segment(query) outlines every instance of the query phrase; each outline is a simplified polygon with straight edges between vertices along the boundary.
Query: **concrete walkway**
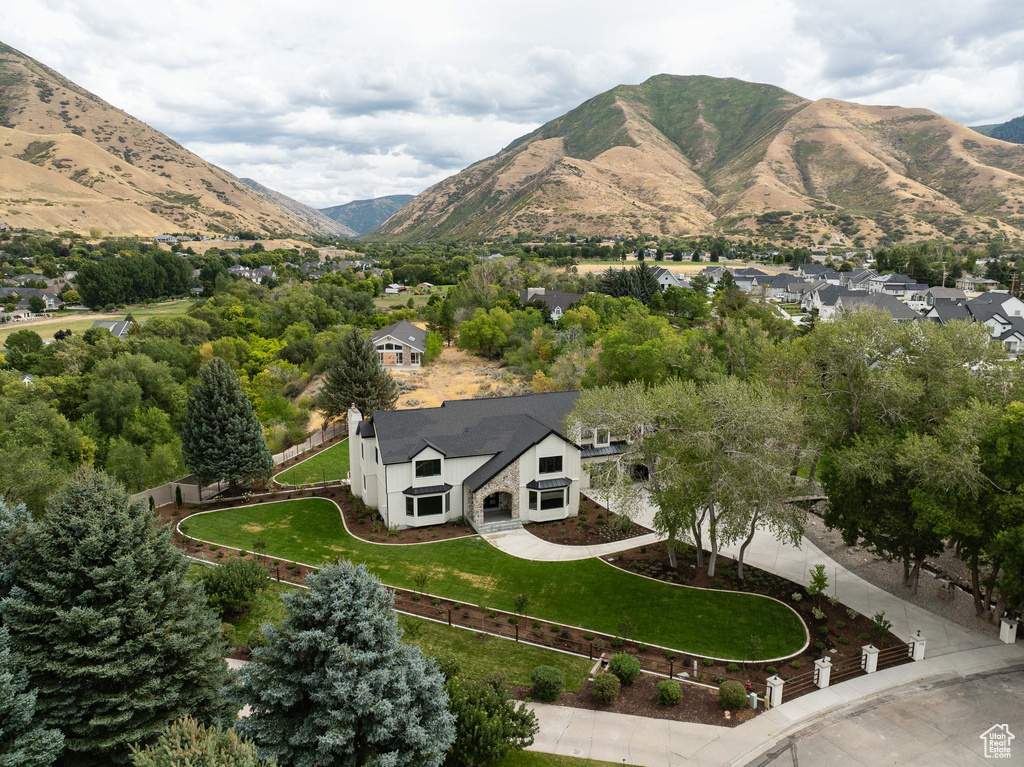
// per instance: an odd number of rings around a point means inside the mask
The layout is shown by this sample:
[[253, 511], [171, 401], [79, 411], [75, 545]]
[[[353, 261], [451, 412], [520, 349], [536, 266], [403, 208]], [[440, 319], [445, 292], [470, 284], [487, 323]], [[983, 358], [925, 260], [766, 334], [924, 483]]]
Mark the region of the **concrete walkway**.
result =
[[607, 712], [599, 712], [540, 704], [530, 704], [540, 721], [540, 729], [530, 750], [649, 767], [674, 767], [678, 765], [717, 767], [746, 764], [768, 751], [782, 740], [827, 715], [861, 705], [864, 701], [902, 691], [912, 690], [939, 680], [962, 679], [976, 674], [1011, 669], [1024, 665], [1024, 647], [1000, 645], [951, 653], [867, 675], [800, 697], [735, 728], [651, 719]]
[[[927, 653], [930, 658], [941, 654], [997, 644], [996, 639], [960, 626], [925, 609], [911, 604], [868, 582], [841, 566], [805, 538], [799, 545], [781, 541], [766, 531], [757, 531], [745, 555], [746, 563], [805, 585], [809, 583], [809, 571], [814, 565], [825, 564], [830, 583], [829, 593], [844, 604], [867, 616], [883, 612], [892, 623], [892, 632], [906, 642], [919, 631], [927, 639]], [[611, 556], [618, 552], [657, 542], [662, 539], [654, 533], [618, 542], [591, 546], [567, 546], [546, 542], [523, 529], [482, 536], [498, 549], [520, 558], [547, 561], [562, 561]], [[651, 527], [655, 508], [649, 502], [636, 520], [639, 524]], [[738, 554], [739, 544], [723, 547], [721, 553], [733, 557]]]

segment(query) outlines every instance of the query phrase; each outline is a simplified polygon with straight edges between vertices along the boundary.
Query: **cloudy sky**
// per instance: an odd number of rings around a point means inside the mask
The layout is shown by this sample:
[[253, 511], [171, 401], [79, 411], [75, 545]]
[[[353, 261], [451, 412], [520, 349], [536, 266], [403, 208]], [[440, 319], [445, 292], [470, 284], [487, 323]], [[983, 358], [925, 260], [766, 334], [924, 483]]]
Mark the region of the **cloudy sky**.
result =
[[515, 138], [618, 83], [636, 83], [658, 73], [723, 75], [776, 84], [808, 98], [834, 97], [868, 103], [927, 107], [967, 124], [1002, 121], [1024, 113], [1024, 4], [1019, 0], [707, 0], [559, 1], [337, 0], [26, 0], [4, 3], [1, 39], [167, 134], [214, 163], [318, 207], [393, 193], [414, 193], [505, 146]]

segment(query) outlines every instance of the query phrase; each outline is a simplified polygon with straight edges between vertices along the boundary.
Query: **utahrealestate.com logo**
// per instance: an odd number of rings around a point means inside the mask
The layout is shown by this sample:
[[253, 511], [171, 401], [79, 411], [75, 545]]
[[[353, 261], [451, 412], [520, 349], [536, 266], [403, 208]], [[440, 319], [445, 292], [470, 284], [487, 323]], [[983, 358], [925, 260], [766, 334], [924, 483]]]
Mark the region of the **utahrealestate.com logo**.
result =
[[1010, 731], [1008, 725], [1003, 724], [993, 726], [979, 736], [984, 742], [984, 757], [991, 759], [1007, 759], [1011, 757], [1011, 741], [1016, 738]]

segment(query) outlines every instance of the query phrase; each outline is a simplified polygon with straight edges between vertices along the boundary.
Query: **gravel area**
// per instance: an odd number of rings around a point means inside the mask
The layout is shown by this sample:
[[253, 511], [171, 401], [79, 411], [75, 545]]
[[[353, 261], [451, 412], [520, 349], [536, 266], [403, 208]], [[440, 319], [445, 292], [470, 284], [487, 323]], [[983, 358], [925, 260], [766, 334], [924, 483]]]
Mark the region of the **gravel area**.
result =
[[[889, 561], [859, 546], [849, 547], [845, 545], [838, 531], [829, 530], [815, 512], [808, 515], [805, 537], [839, 564], [870, 583], [906, 601], [962, 626], [990, 636], [998, 636], [998, 627], [976, 617], [971, 594], [956, 588], [944, 592], [936, 578], [926, 572], [921, 572], [919, 589], [917, 595], [903, 585], [903, 567], [899, 561]], [[927, 562], [936, 564], [944, 572], [969, 582], [969, 571], [950, 549], [942, 555]]]

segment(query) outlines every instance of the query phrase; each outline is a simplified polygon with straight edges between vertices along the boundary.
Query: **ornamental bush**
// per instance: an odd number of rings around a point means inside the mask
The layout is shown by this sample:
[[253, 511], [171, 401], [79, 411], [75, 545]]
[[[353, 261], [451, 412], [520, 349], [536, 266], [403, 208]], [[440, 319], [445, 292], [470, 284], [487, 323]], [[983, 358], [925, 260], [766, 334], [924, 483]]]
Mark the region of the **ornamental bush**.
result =
[[748, 705], [747, 694], [743, 684], [737, 681], [732, 680], [728, 680], [721, 683], [719, 687], [719, 704], [724, 709], [741, 709]]
[[637, 658], [626, 653], [618, 653], [614, 655], [609, 664], [609, 672], [615, 675], [624, 684], [629, 685], [636, 681], [640, 672], [640, 663]]
[[248, 610], [257, 594], [269, 587], [270, 582], [268, 574], [262, 565], [253, 559], [231, 558], [223, 566], [203, 568], [202, 578], [209, 605], [220, 613], [222, 617], [243, 613]]
[[678, 704], [682, 699], [682, 693], [680, 684], [674, 680], [663, 680], [656, 684], [658, 703], [663, 706], [673, 706]]
[[565, 680], [563, 672], [556, 668], [542, 665], [534, 668], [531, 674], [532, 689], [531, 694], [535, 700], [548, 703], [553, 702], [558, 698], [565, 686]]
[[594, 678], [591, 691], [594, 698], [600, 703], [604, 705], [610, 705], [616, 700], [621, 688], [621, 683], [618, 677], [610, 673], [599, 673]]

